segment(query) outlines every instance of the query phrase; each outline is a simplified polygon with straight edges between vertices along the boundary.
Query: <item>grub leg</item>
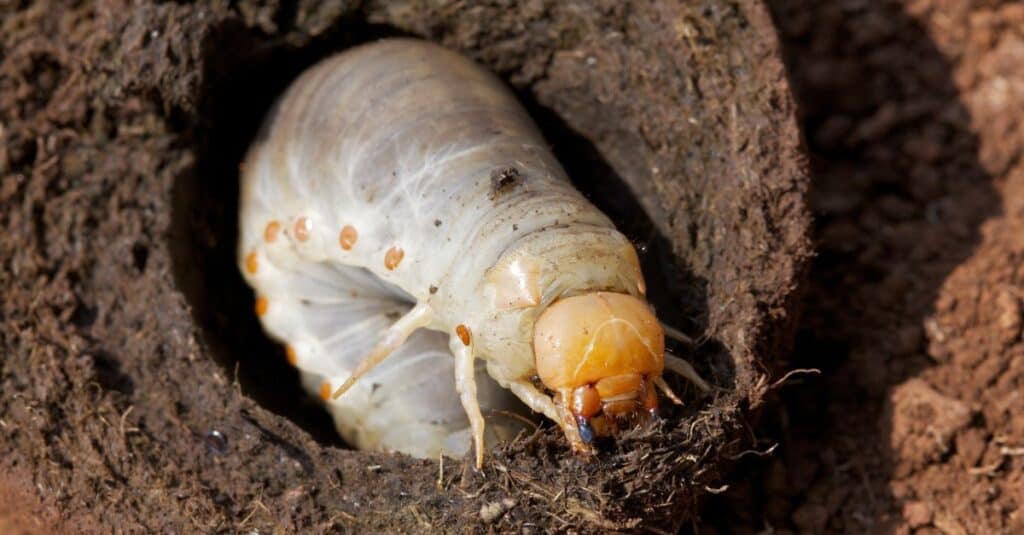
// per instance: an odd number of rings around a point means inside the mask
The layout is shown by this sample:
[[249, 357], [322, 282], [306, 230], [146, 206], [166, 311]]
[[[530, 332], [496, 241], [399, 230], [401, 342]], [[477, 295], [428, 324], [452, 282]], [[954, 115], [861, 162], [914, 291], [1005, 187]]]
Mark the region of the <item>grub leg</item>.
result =
[[693, 339], [688, 336], [681, 331], [671, 326], [664, 323], [660, 323], [666, 336], [666, 337], [691, 346], [694, 345]]
[[356, 381], [375, 367], [401, 346], [412, 333], [419, 328], [428, 326], [432, 319], [432, 312], [426, 304], [422, 303], [417, 305], [410, 310], [383, 333], [380, 341], [360, 363], [353, 372], [339, 388], [333, 392], [330, 399], [336, 399], [346, 392]]
[[685, 360], [670, 353], [666, 352], [664, 356], [665, 358], [665, 368], [689, 380], [693, 383], [701, 390], [705, 392], [712, 390], [710, 386], [696, 371], [690, 363]]
[[477, 389], [475, 379], [475, 368], [472, 342], [466, 344], [457, 336], [452, 335], [449, 345], [455, 358], [455, 377], [456, 389], [460, 395], [460, 399], [471, 425], [476, 457], [476, 468], [482, 468], [484, 452], [484, 433], [485, 423], [477, 397]]
[[513, 381], [509, 383], [509, 388], [512, 392], [515, 395], [534, 411], [543, 414], [555, 422], [561, 422], [561, 417], [557, 407], [550, 397], [541, 392], [532, 384], [526, 381]]

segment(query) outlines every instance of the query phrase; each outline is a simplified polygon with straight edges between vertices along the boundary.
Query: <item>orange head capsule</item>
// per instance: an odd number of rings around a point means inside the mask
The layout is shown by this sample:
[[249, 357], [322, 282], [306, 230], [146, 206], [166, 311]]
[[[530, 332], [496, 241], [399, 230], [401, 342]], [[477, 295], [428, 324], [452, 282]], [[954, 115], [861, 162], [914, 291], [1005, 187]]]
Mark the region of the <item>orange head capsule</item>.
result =
[[661, 376], [664, 365], [664, 335], [662, 327], [646, 302], [636, 297], [619, 293], [596, 292], [560, 299], [542, 313], [536, 322], [533, 341], [538, 375], [546, 387], [557, 393], [558, 406], [563, 412], [563, 428], [575, 448], [584, 451], [594, 437], [615, 435], [622, 426], [635, 424], [641, 415], [653, 414], [657, 401], [653, 380]]

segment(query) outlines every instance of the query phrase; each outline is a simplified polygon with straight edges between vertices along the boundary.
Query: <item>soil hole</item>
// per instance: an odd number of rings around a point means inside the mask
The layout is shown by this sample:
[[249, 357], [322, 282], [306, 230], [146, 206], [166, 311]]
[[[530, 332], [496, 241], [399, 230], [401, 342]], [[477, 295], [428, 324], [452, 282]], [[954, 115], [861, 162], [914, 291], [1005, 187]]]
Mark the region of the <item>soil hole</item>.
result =
[[[351, 46], [379, 38], [407, 35], [390, 27], [346, 21], [306, 47], [298, 48], [279, 42], [266, 42], [257, 34], [237, 24], [227, 24], [212, 33], [205, 44], [206, 63], [203, 93], [199, 98], [201, 123], [192, 126], [198, 161], [195, 171], [178, 180], [174, 193], [174, 220], [171, 240], [176, 280], [190, 301], [197, 324], [203, 327], [205, 342], [231, 377], [237, 377], [244, 391], [264, 407], [297, 423], [323, 444], [343, 445], [328, 414], [301, 389], [297, 371], [288, 365], [283, 348], [265, 335], [254, 313], [254, 296], [235, 267], [239, 184], [238, 167], [272, 103], [301, 72], [319, 60]], [[695, 337], [704, 332], [707, 320], [706, 282], [691, 275], [674, 255], [669, 240], [662, 236], [631, 190], [584, 134], [573, 131], [560, 116], [538, 104], [527, 91], [516, 94], [537, 123], [579, 189], [618, 224], [620, 229], [637, 244], [653, 304], [664, 321]], [[733, 362], [722, 345], [714, 341], [700, 341], [694, 361], [701, 373], [731, 382], [734, 375]], [[147, 251], [132, 251], [139, 271], [145, 268]], [[711, 375], [703, 364], [710, 362], [715, 371]], [[680, 354], [688, 354], [692, 348], [676, 348]]]

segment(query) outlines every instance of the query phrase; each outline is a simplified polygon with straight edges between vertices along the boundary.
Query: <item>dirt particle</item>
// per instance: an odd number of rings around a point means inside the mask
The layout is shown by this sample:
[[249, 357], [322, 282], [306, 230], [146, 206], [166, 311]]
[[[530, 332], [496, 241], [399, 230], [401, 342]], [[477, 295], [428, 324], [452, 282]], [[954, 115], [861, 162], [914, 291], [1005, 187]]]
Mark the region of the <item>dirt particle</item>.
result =
[[490, 178], [490, 186], [489, 199], [495, 201], [514, 190], [524, 179], [516, 167], [507, 167], [493, 171]]
[[917, 528], [931, 523], [932, 517], [932, 512], [930, 507], [927, 503], [920, 501], [909, 501], [903, 505], [903, 509], [902, 513], [903, 517], [911, 528]]
[[282, 495], [282, 499], [287, 503], [292, 504], [298, 503], [308, 492], [307, 488], [302, 485], [299, 485], [288, 490]]
[[961, 461], [963, 468], [971, 468], [976, 466], [981, 459], [986, 447], [986, 434], [983, 429], [973, 428], [957, 434], [956, 447], [957, 454]]
[[909, 471], [923, 466], [928, 462], [937, 460], [950, 449], [950, 444], [957, 432], [966, 427], [970, 420], [971, 413], [968, 407], [960, 401], [942, 395], [922, 380], [915, 378], [894, 389], [890, 397], [891, 418], [883, 422], [892, 429], [890, 441], [892, 448], [903, 462], [904, 470]]
[[1009, 290], [1003, 290], [996, 296], [995, 305], [997, 313], [997, 327], [1001, 340], [1007, 345], [1012, 343], [1020, 337], [1022, 320], [1020, 301], [1016, 295]]
[[968, 533], [961, 522], [949, 513], [945, 512], [940, 512], [935, 515], [933, 523], [944, 535], [968, 535]]
[[497, 520], [516, 505], [516, 501], [510, 498], [505, 498], [500, 501], [495, 501], [482, 505], [480, 509], [480, 517], [483, 522], [490, 524]]

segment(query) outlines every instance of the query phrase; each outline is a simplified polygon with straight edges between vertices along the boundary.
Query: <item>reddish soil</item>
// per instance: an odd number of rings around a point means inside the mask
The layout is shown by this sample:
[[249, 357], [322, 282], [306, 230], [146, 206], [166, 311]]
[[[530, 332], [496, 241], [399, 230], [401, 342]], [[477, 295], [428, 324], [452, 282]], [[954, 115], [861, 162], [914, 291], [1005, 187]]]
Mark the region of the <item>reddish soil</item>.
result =
[[[66, 531], [67, 527], [61, 524], [56, 511], [52, 508], [47, 508], [40, 497], [32, 490], [31, 479], [26, 473], [14, 470], [8, 465], [2, 465], [3, 474], [0, 478], [0, 533], [7, 535], [31, 535], [39, 533], [53, 533]], [[89, 527], [95, 529], [95, 525]]]
[[[799, 290], [810, 254], [807, 167], [774, 28], [767, 10], [755, 0], [701, 0], [694, 2], [553, 1], [503, 2], [338, 1], [334, 0], [202, 2], [21, 0], [0, 3], [0, 298], [0, 501], [0, 529], [97, 532], [358, 532], [675, 530], [695, 517], [701, 497], [722, 487], [721, 468], [749, 443], [745, 417], [770, 390], [776, 357], [788, 354], [797, 320]], [[234, 269], [238, 161], [273, 99], [298, 72], [325, 55], [368, 39], [408, 34], [423, 36], [470, 55], [505, 78], [524, 100], [578, 185], [648, 251], [642, 256], [659, 314], [700, 341], [688, 356], [717, 389], [707, 397], [679, 382], [687, 406], [666, 411], [660, 424], [622, 437], [589, 464], [571, 455], [557, 429], [546, 426], [490, 453], [482, 473], [460, 460], [436, 461], [345, 450], [320, 409], [306, 401], [279, 348], [262, 336], [252, 312], [252, 297]]]
[[922, 0], [891, 2], [773, 0], [769, 3], [778, 26], [811, 154], [817, 249], [793, 366], [822, 368], [823, 377], [786, 388], [758, 431], [764, 443], [781, 442], [773, 458], [743, 462], [730, 492], [710, 503], [703, 515], [710, 533], [1024, 533], [1024, 343], [1021, 336], [1024, 295], [1024, 6], [1017, 2]]

